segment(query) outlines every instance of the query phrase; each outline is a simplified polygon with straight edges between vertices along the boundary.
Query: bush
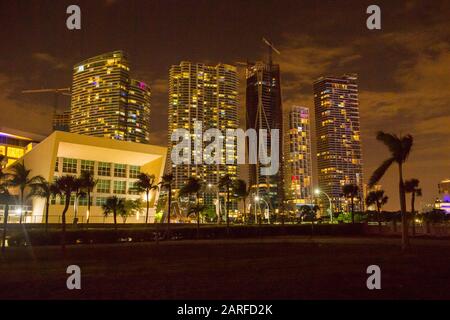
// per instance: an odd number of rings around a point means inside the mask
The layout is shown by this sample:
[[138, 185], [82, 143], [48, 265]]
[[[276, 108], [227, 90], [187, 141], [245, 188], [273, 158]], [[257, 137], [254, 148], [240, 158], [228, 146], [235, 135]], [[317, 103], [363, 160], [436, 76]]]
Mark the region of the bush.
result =
[[[229, 235], [225, 226], [202, 226], [199, 230], [199, 239], [246, 238], [269, 236], [294, 235], [350, 235], [359, 235], [363, 233], [363, 224], [343, 224], [339, 225], [333, 224], [306, 224], [302, 225], [283, 225], [239, 226], [231, 226]], [[117, 230], [111, 229], [67, 230], [66, 235], [66, 244], [91, 244], [133, 242], [154, 241], [156, 238], [156, 227], [153, 225], [149, 227], [122, 228]], [[9, 237], [9, 246], [15, 246], [32, 245], [36, 246], [43, 245], [59, 245], [61, 241], [61, 231], [54, 229], [50, 230], [46, 233], [40, 229], [34, 228], [23, 232], [17, 231]], [[195, 226], [191, 225], [181, 225], [183, 226], [171, 225], [171, 239], [197, 239], [197, 230]], [[166, 225], [163, 224], [159, 226], [158, 237], [160, 239], [164, 238]]]

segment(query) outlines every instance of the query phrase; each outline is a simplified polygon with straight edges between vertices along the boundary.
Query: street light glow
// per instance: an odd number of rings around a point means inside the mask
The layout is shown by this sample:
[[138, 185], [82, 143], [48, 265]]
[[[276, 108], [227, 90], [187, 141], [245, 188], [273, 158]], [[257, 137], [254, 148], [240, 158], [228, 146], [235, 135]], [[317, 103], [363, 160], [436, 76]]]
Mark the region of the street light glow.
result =
[[314, 192], [316, 195], [320, 194], [320, 189], [316, 188], [314, 191]]
[[254, 200], [257, 201], [261, 200], [260, 199], [260, 197], [259, 196], [255, 196]]

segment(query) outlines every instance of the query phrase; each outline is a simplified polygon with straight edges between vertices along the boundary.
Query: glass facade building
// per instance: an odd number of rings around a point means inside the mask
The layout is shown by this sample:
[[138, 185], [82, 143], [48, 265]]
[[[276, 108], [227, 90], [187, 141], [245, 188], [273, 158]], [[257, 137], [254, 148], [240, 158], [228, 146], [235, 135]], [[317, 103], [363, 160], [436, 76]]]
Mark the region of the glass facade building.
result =
[[309, 109], [305, 107], [295, 106], [290, 109], [287, 117], [287, 121], [285, 139], [285, 177], [286, 189], [285, 193], [287, 202], [295, 204], [313, 204], [312, 185], [311, 134], [311, 127]]
[[356, 204], [357, 211], [363, 207], [363, 164], [362, 157], [360, 125], [358, 91], [357, 76], [352, 74], [338, 77], [323, 77], [314, 82], [315, 122], [316, 126], [317, 158], [319, 188], [331, 197], [335, 211], [347, 209], [345, 205], [346, 200], [342, 194], [342, 187], [346, 184], [353, 184], [359, 186], [359, 194]]
[[[200, 165], [193, 162], [187, 164], [176, 165], [171, 162], [170, 155], [174, 144], [171, 140], [171, 134], [177, 129], [185, 129], [194, 134], [194, 121], [201, 121], [203, 130], [214, 128], [220, 130], [222, 134], [226, 135], [226, 129], [237, 129], [238, 125], [237, 103], [238, 79], [236, 67], [225, 64], [220, 64], [213, 66], [199, 63], [181, 62], [180, 64], [171, 66], [169, 73], [169, 106], [168, 119], [169, 135], [168, 140], [169, 164], [168, 169], [174, 176], [174, 188], [178, 189], [182, 187], [190, 176], [197, 177], [206, 183], [216, 187], [221, 176], [228, 174], [235, 180], [237, 176], [237, 164], [226, 164], [226, 156], [224, 150], [220, 156], [222, 160], [220, 164], [205, 164], [205, 158]], [[227, 139], [223, 137], [223, 148], [226, 144], [231, 147], [229, 156], [236, 158], [236, 147], [234, 138]], [[208, 203], [212, 203], [214, 195], [206, 192], [205, 196]], [[202, 151], [206, 145], [212, 141], [202, 142]], [[192, 159], [196, 156], [192, 147]], [[193, 140], [191, 145], [195, 146]]]
[[130, 70], [128, 58], [122, 51], [116, 51], [91, 58], [74, 65], [73, 75], [71, 109], [70, 132], [74, 133], [134, 142], [149, 143], [150, 109], [150, 89], [145, 83], [130, 79]]

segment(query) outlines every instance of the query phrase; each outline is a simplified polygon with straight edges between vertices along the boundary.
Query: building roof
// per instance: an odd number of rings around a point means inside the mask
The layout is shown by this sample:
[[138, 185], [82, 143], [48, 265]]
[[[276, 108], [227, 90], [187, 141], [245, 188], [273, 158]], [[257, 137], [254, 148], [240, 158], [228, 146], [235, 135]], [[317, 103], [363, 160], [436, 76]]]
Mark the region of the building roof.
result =
[[166, 157], [167, 148], [158, 146], [110, 139], [106, 138], [102, 138], [59, 131], [55, 131], [40, 144], [35, 147], [32, 151], [37, 151], [46, 144], [53, 142], [57, 144], [57, 156], [62, 157], [96, 161], [118, 163], [125, 163], [131, 165], [137, 165], [141, 166], [162, 157]]

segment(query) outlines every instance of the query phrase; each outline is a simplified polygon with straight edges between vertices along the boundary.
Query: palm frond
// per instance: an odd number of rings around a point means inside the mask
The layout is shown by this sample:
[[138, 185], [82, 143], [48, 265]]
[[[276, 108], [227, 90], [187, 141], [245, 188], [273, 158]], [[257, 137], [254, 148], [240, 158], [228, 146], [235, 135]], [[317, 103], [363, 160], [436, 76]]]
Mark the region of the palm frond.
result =
[[373, 173], [369, 180], [368, 186], [371, 188], [378, 182], [379, 182], [389, 168], [395, 160], [395, 158], [391, 157], [383, 162]]
[[413, 143], [413, 139], [412, 135], [409, 134], [401, 138], [402, 154], [402, 162], [406, 161], [411, 151]]

